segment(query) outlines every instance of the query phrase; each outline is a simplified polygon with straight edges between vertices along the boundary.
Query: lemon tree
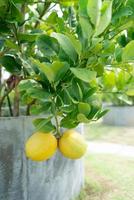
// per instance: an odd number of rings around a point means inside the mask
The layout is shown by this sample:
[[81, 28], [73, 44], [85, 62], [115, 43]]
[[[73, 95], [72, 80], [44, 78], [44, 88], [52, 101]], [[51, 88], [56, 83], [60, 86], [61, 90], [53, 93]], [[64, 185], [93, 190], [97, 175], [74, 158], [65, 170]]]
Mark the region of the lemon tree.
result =
[[[18, 115], [19, 104], [26, 106], [26, 115], [38, 115], [47, 117], [39, 117], [33, 122], [35, 126], [35, 132], [42, 132], [46, 138], [48, 133], [58, 139], [62, 137], [61, 128], [73, 129], [81, 123], [89, 123], [97, 120], [108, 112], [102, 108], [102, 94], [118, 93], [118, 99], [130, 102], [129, 98], [133, 98], [133, 88], [130, 86], [133, 84], [134, 38], [134, 5], [132, 0], [125, 1], [115, 0], [97, 0], [93, 1], [89, 0], [69, 1], [59, 0], [48, 0], [42, 1], [26, 0], [0, 0], [0, 66], [12, 74], [11, 78], [1, 86], [0, 109], [7, 99], [12, 112], [12, 104], [16, 106], [13, 115]], [[9, 101], [11, 91], [15, 100]], [[83, 152], [84, 144], [82, 148], [76, 147], [79, 152]], [[48, 157], [38, 155], [37, 158], [45, 159]], [[29, 152], [28, 156], [32, 158]]]

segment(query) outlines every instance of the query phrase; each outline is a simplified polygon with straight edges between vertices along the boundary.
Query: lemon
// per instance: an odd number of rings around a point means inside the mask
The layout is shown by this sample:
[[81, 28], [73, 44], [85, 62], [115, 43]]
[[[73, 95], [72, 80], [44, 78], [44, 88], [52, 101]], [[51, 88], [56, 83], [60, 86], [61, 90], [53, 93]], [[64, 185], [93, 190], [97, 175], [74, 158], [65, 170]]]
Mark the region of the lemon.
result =
[[53, 156], [56, 151], [57, 147], [57, 141], [55, 137], [50, 133], [36, 132], [27, 140], [25, 146], [25, 150], [26, 156], [30, 159], [34, 161], [43, 161], [48, 159]]
[[66, 157], [72, 159], [78, 159], [82, 157], [86, 152], [87, 148], [87, 144], [84, 139], [83, 136], [76, 132], [77, 131], [72, 130], [69, 130], [65, 131], [63, 135], [59, 140], [59, 149], [62, 154]]

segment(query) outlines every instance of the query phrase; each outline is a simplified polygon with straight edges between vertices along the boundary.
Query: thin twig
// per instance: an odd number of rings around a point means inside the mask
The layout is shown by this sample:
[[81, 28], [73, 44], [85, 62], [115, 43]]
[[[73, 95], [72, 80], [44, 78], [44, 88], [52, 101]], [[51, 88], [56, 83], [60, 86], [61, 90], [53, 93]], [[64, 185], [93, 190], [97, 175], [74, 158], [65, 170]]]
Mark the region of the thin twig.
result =
[[19, 116], [19, 106], [20, 96], [19, 92], [18, 87], [16, 84], [14, 90], [15, 91], [14, 98], [14, 104], [13, 115], [14, 117]]
[[[9, 88], [11, 89], [8, 89], [5, 93], [0, 99], [0, 110], [1, 110], [3, 103], [5, 99], [14, 88]], [[1, 117], [1, 113], [0, 111], [0, 115]]]
[[11, 116], [13, 116], [13, 113], [11, 103], [9, 95], [7, 95], [7, 100], [9, 109], [10, 115]]
[[44, 3], [44, 8], [38, 19], [35, 24], [34, 28], [38, 28], [37, 27], [40, 23], [40, 21], [43, 17], [48, 9], [51, 3], [52, 2], [48, 2]]
[[6, 50], [0, 51], [0, 57], [2, 57], [11, 49], [9, 48], [4, 49]]
[[[46, 2], [44, 1], [33, 1], [35, 2], [30, 2], [27, 4], [36, 4], [40, 3], [44, 4]], [[58, 0], [47, 0], [48, 3], [59, 3]]]
[[56, 97], [54, 98], [52, 98], [52, 102], [54, 109], [53, 113], [54, 111], [54, 117], [56, 125], [56, 130], [57, 134], [56, 132], [58, 138], [59, 137], [61, 136], [60, 131], [60, 127], [57, 115], [57, 110], [55, 101]]
[[27, 105], [26, 111], [26, 115], [29, 116], [30, 115], [30, 111], [31, 107], [36, 101], [35, 98], [32, 102]]
[[57, 5], [56, 4], [56, 3], [46, 11], [48, 12]]
[[103, 91], [98, 91], [95, 93], [102, 93], [106, 94], [104, 93], [109, 94], [125, 94], [125, 92], [124, 91], [120, 92], [119, 91], [117, 92], [105, 91], [101, 90]]

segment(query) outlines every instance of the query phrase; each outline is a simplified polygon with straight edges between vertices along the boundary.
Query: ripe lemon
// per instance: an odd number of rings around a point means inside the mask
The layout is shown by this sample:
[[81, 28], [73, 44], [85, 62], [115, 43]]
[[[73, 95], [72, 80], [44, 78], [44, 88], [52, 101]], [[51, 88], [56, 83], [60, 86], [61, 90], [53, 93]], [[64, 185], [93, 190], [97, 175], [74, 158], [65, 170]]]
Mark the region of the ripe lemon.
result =
[[59, 149], [64, 156], [71, 159], [78, 159], [82, 157], [86, 152], [87, 148], [87, 144], [84, 139], [83, 136], [76, 132], [77, 131], [72, 130], [68, 130], [66, 131], [65, 131], [63, 135], [59, 140]]
[[56, 151], [57, 147], [57, 141], [55, 137], [50, 133], [36, 132], [28, 139], [25, 145], [25, 150], [26, 156], [30, 159], [34, 161], [43, 161], [48, 159], [53, 156]]

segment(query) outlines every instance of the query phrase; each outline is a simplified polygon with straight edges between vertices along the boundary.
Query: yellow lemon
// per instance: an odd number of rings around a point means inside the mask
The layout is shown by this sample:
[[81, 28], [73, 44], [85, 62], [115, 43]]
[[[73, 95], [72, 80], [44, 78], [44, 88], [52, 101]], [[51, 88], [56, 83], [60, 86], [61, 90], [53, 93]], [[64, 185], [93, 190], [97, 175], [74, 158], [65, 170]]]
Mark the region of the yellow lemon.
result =
[[50, 133], [36, 132], [28, 139], [25, 145], [25, 150], [26, 156], [30, 159], [34, 161], [43, 161], [48, 159], [53, 156], [56, 151], [57, 147], [57, 141], [55, 137]]
[[81, 135], [75, 131], [73, 130], [69, 130], [65, 131], [63, 135], [59, 140], [59, 149], [64, 156], [71, 159], [78, 159], [82, 157], [86, 152], [87, 148], [87, 144], [82, 135]]

